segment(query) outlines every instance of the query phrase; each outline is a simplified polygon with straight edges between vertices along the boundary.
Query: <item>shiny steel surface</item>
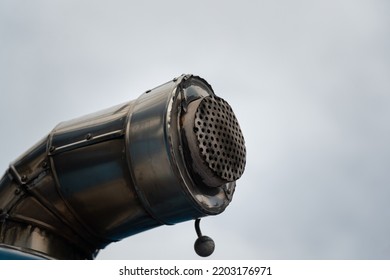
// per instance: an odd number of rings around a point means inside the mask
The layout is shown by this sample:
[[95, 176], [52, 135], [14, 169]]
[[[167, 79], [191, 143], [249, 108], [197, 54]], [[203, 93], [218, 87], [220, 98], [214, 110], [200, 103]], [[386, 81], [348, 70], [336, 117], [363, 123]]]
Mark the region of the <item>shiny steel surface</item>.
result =
[[[0, 245], [8, 246], [49, 258], [64, 259], [93, 259], [100, 250], [110, 243], [140, 232], [165, 224], [172, 224], [222, 212], [230, 203], [235, 187], [235, 182], [242, 174], [245, 163], [245, 145], [240, 128], [229, 105], [215, 95], [210, 86], [204, 79], [190, 75], [184, 75], [174, 80], [142, 94], [138, 99], [89, 115], [59, 124], [44, 138], [10, 165], [9, 169], [0, 181]], [[217, 118], [215, 122], [209, 119], [215, 113], [223, 115]], [[206, 129], [214, 125], [210, 135]], [[198, 139], [211, 137], [204, 143]], [[210, 150], [210, 146], [218, 145]]]
[[23, 248], [15, 248], [7, 246], [0, 246], [0, 260], [42, 260], [46, 259], [41, 256], [34, 254], [34, 252], [23, 251]]

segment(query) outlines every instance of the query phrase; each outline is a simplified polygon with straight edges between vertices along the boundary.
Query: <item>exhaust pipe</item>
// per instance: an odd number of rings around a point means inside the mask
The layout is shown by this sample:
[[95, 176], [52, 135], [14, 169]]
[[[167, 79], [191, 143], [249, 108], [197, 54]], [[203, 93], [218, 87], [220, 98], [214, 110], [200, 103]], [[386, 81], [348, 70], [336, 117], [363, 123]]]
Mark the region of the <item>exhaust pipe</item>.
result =
[[190, 220], [197, 220], [197, 230], [200, 234], [198, 218], [220, 214], [231, 202], [237, 180], [244, 172], [246, 157], [245, 143], [239, 124], [229, 104], [221, 98], [215, 95], [211, 87], [205, 80], [193, 75], [183, 75], [174, 80], [146, 92], [137, 99], [87, 116], [60, 123], [43, 139], [12, 163], [0, 182], [0, 247], [16, 250], [45, 258], [60, 259], [94, 259], [99, 250], [111, 243], [161, 225], [171, 225]]

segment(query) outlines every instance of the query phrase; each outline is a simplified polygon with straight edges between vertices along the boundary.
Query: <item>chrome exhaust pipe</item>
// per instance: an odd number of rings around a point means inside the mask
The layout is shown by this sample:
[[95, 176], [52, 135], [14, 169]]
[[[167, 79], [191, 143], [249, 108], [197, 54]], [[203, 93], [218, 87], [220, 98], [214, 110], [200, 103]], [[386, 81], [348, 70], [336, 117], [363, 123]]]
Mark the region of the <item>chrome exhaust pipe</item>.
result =
[[205, 80], [193, 75], [183, 75], [169, 82], [144, 93], [137, 99], [87, 116], [60, 123], [43, 139], [12, 163], [0, 182], [0, 246], [29, 253], [47, 258], [60, 259], [93, 259], [99, 251], [110, 243], [161, 225], [170, 225], [210, 215], [220, 214], [231, 202], [237, 180], [244, 172], [246, 157], [245, 143], [239, 124], [229, 104], [215, 95], [211, 87]]

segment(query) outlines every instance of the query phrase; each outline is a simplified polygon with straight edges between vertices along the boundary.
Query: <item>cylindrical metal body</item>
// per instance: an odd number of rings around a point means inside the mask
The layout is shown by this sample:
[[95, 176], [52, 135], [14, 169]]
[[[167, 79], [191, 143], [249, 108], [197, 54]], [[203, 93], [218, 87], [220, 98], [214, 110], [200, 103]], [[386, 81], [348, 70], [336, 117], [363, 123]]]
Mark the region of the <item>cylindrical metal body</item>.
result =
[[[241, 176], [245, 163], [245, 147], [240, 129], [233, 114], [230, 123], [215, 125], [213, 141], [207, 144], [201, 141], [198, 130], [199, 115], [209, 118], [218, 111], [200, 112], [201, 106], [192, 106], [210, 98], [224, 104], [214, 93], [205, 80], [191, 75], [184, 75], [145, 93], [135, 100], [109, 109], [59, 124], [43, 139], [13, 163], [0, 182], [0, 243], [12, 248], [49, 258], [64, 259], [91, 259], [108, 244], [140, 232], [162, 225], [170, 225], [208, 215], [220, 214], [231, 201], [235, 186], [235, 180]], [[217, 136], [218, 131], [236, 136]], [[241, 143], [235, 151], [233, 140]]]

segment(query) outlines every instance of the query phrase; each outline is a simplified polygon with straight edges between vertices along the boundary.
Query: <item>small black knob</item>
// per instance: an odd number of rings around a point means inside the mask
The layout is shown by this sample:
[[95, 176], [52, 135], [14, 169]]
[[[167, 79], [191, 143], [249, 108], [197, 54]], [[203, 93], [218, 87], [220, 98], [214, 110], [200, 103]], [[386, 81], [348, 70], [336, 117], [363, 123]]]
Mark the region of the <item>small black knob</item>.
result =
[[207, 236], [203, 236], [200, 229], [200, 219], [196, 219], [195, 223], [195, 227], [198, 238], [195, 242], [194, 247], [195, 251], [199, 256], [203, 257], [207, 257], [211, 255], [214, 252], [215, 248], [215, 244], [212, 238], [211, 238]]
[[195, 251], [199, 256], [203, 257], [207, 257], [211, 255], [214, 252], [215, 246], [214, 240], [207, 236], [200, 236], [195, 242], [194, 247]]

